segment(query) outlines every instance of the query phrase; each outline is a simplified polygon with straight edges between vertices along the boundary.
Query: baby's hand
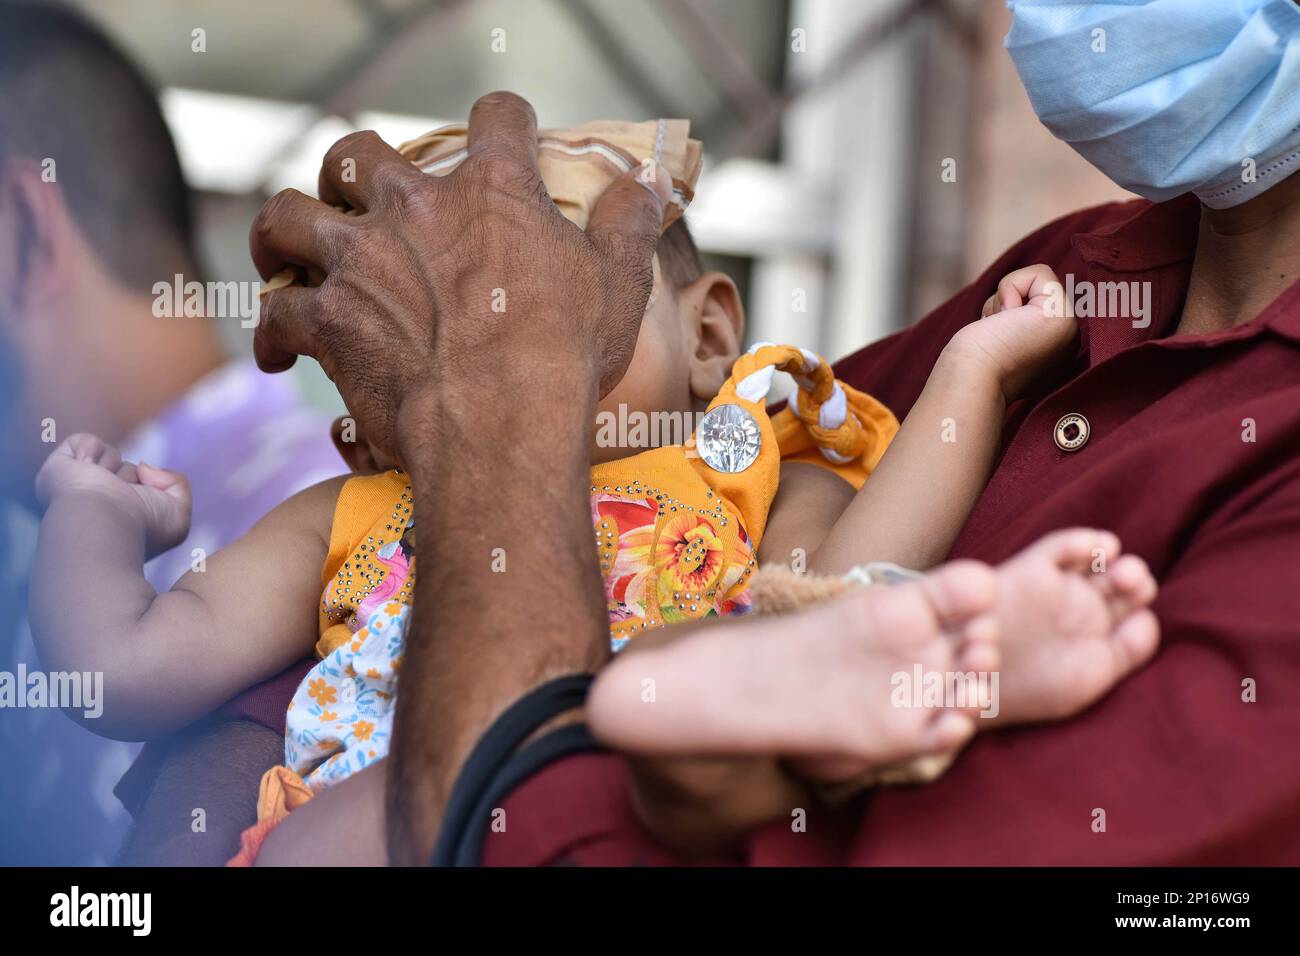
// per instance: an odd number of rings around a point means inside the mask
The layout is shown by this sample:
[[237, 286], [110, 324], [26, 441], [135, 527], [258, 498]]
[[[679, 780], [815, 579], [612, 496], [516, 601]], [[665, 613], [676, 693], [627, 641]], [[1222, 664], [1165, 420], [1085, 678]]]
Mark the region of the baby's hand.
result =
[[1036, 264], [1014, 271], [1000, 280], [997, 291], [985, 301], [981, 314], [983, 318], [1028, 305], [1036, 306], [1048, 316], [1072, 316], [1072, 304], [1066, 300], [1064, 286], [1051, 268], [1044, 264]]
[[137, 517], [145, 531], [147, 559], [180, 543], [188, 533], [191, 515], [190, 489], [183, 475], [144, 464], [125, 463], [117, 450], [94, 435], [77, 433], [59, 445], [46, 460], [36, 477], [36, 497], [45, 509], [59, 496], [76, 491], [97, 495]]
[[1045, 265], [1034, 265], [1013, 272], [1001, 280], [996, 293], [984, 303], [980, 320], [964, 327], [953, 338], [944, 352], [960, 362], [985, 366], [1001, 386], [1007, 401], [1014, 399], [1050, 361], [1062, 355], [1076, 340], [1077, 324], [1063, 286], [1051, 268]]

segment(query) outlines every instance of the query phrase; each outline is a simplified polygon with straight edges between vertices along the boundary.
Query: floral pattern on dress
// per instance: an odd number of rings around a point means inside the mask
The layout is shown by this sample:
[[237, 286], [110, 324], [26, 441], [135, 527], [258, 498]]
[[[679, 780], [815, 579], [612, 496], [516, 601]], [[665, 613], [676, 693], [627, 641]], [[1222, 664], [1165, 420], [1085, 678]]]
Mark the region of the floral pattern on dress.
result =
[[[409, 512], [409, 483], [382, 529], [358, 544], [324, 592], [322, 629], [346, 625], [345, 638], [312, 669], [297, 690], [287, 713], [285, 763], [315, 790], [327, 788], [388, 755], [415, 572], [414, 521]], [[592, 491], [591, 511], [604, 585], [613, 652], [620, 651], [634, 634], [678, 621], [745, 612], [749, 606], [746, 590], [753, 563], [751, 542], [738, 521], [716, 504], [706, 513], [658, 495]]]
[[625, 499], [619, 496], [600, 493], [592, 495], [592, 514], [597, 533], [597, 545], [601, 560], [610, 625], [629, 620], [644, 621], [647, 615], [647, 593], [652, 570], [651, 555], [658, 507], [652, 498]]
[[374, 611], [351, 641], [345, 642], [312, 669], [299, 687], [289, 707], [286, 722], [286, 766], [303, 777], [314, 789], [323, 789], [346, 778], [387, 755], [391, 735], [397, 674], [401, 666], [410, 605], [392, 602]]

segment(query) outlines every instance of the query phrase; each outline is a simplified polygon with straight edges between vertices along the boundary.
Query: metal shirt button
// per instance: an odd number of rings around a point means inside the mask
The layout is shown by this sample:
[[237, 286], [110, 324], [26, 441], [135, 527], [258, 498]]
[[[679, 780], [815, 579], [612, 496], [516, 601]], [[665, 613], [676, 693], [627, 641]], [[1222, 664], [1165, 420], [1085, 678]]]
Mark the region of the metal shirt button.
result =
[[1054, 437], [1057, 447], [1063, 451], [1076, 451], [1086, 444], [1090, 436], [1090, 425], [1086, 417], [1077, 413], [1070, 413], [1061, 417], [1056, 424], [1054, 430]]

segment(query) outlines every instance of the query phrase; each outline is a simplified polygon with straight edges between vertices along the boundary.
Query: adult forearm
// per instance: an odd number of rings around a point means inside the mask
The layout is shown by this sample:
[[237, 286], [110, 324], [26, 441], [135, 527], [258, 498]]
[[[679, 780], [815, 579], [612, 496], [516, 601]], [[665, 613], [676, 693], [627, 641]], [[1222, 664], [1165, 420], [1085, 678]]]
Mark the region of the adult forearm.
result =
[[588, 491], [588, 444], [596, 397], [596, 376], [584, 363], [475, 388], [469, 381], [427, 398], [405, 413], [401, 423], [402, 459], [413, 478], [418, 556], [414, 610], [402, 675], [402, 695], [395, 722], [387, 811], [390, 857], [395, 864], [421, 862], [431, 851], [442, 810], [463, 761], [489, 723], [517, 697], [551, 677], [597, 668], [608, 656], [608, 633], [592, 535]]

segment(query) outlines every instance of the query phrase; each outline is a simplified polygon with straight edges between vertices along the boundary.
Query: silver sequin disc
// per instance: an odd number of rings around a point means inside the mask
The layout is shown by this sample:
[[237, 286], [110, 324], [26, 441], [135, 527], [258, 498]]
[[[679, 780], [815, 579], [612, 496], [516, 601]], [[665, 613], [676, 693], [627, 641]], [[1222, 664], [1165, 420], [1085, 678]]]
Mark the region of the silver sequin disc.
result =
[[761, 430], [753, 416], [743, 407], [733, 404], [722, 404], [710, 410], [702, 417], [696, 436], [696, 447], [701, 457], [713, 470], [724, 473], [737, 473], [745, 470], [752, 465], [757, 458], [761, 447]]

